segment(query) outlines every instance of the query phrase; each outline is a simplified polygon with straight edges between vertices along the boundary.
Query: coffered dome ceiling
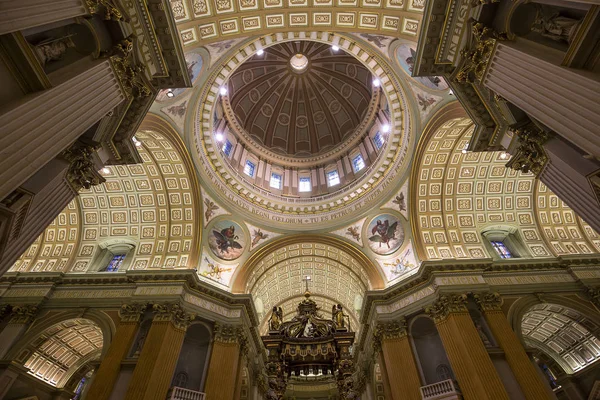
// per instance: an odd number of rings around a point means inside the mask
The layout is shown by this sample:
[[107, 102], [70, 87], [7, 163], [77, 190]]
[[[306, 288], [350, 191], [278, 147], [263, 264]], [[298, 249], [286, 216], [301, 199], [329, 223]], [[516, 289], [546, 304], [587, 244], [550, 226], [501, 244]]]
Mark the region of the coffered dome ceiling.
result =
[[372, 96], [372, 74], [354, 57], [341, 50], [333, 51], [331, 45], [308, 41], [296, 41], [277, 44], [268, 48], [260, 55], [256, 54], [241, 65], [228, 81], [230, 104], [241, 127], [261, 144], [269, 149], [282, 154], [293, 156], [308, 156], [318, 154], [331, 149], [345, 140], [355, 131], [365, 116]]

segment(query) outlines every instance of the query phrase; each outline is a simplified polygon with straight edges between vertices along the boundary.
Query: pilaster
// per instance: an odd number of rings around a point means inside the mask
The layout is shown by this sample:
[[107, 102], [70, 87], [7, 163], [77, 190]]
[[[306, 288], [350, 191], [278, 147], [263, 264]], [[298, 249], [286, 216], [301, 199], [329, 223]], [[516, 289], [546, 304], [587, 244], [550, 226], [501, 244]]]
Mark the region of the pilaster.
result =
[[240, 360], [246, 346], [246, 340], [241, 326], [225, 325], [217, 323], [214, 328], [214, 334], [213, 343], [208, 372], [204, 390], [207, 398], [217, 400], [233, 400], [236, 387], [236, 383], [238, 371], [241, 367]]
[[120, 321], [115, 333], [114, 338], [108, 350], [97, 371], [86, 396], [88, 399], [101, 400], [109, 399], [120, 371], [122, 361], [131, 347], [134, 339], [139, 327], [141, 317], [146, 309], [147, 304], [124, 304], [119, 311]]
[[407, 399], [408, 400], [420, 400], [421, 396], [420, 391], [421, 383], [415, 360], [408, 336], [406, 321], [403, 317], [402, 319], [395, 321], [378, 323], [375, 329], [374, 336], [374, 350], [380, 352], [381, 358], [384, 364], [385, 376], [384, 381], [393, 382], [390, 386], [390, 393], [393, 400]]
[[488, 324], [488, 325], [500, 347], [504, 350], [506, 359], [527, 400], [545, 400], [549, 398], [546, 387], [542, 381], [534, 366], [525, 351], [521, 343], [513, 331], [500, 307], [502, 300], [498, 293], [487, 292], [474, 295], [475, 300], [479, 306]]
[[12, 307], [10, 314], [11, 319], [0, 333], [0, 359], [3, 359], [13, 345], [28, 328], [35, 319], [39, 311], [38, 305], [16, 305]]
[[152, 310], [155, 314], [146, 340], [142, 350], [125, 396], [125, 400], [163, 400], [167, 397], [175, 367], [177, 363], [187, 328], [196, 315], [187, 312], [178, 303], [168, 303], [166, 304], [154, 304]]
[[85, 7], [82, 0], [7, 0], [2, 2], [0, 9], [0, 35], [26, 29], [76, 17], [88, 13]]
[[425, 310], [434, 320], [441, 338], [449, 360], [463, 394], [467, 400], [483, 400], [510, 399], [482, 342], [467, 309], [467, 296], [463, 294], [441, 295], [437, 301]]

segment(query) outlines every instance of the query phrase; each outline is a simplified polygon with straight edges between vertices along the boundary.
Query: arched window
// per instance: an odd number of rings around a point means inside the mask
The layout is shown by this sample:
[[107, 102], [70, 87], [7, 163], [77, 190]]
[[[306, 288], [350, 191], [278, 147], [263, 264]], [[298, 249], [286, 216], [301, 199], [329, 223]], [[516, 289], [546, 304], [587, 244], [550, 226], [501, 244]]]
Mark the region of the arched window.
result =
[[80, 399], [84, 388], [86, 383], [86, 377], [83, 377], [78, 384], [74, 392], [75, 393], [74, 397], [70, 400], [78, 400]]
[[187, 383], [188, 381], [188, 377], [187, 373], [186, 373], [182, 371], [182, 372], [177, 373], [173, 381], [173, 386], [184, 388], [186, 388]]
[[121, 267], [126, 256], [125, 254], [116, 254], [118, 255], [114, 255], [104, 270], [106, 272], [114, 272], [118, 271]]
[[448, 379], [452, 379], [452, 374], [450, 368], [445, 364], [441, 364], [436, 367], [436, 374], [439, 381], [443, 381]]
[[90, 269], [90, 272], [122, 272], [128, 269], [132, 259], [136, 243], [134, 240], [125, 238], [123, 239], [111, 239], [99, 244], [101, 250], [96, 257], [93, 262], [94, 267]]
[[508, 226], [492, 226], [481, 232], [484, 238], [484, 242], [490, 253], [495, 259], [530, 258], [529, 252], [522, 242], [519, 237], [517, 228]]

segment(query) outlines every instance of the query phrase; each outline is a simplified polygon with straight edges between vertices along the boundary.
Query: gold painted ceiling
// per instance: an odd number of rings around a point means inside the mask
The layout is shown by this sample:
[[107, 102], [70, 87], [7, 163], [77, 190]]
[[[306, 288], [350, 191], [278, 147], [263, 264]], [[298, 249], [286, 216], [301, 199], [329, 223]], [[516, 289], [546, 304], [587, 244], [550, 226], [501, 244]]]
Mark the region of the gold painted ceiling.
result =
[[[273, 45], [265, 49], [263, 54], [256, 54], [239, 66], [227, 81], [230, 104], [243, 129], [269, 149], [292, 156], [314, 155], [330, 149], [340, 144], [359, 126], [367, 111], [372, 94], [372, 74], [353, 56], [340, 49], [334, 51], [330, 45], [309, 41], [295, 41]], [[297, 55], [305, 56], [308, 63], [304, 70], [297, 71], [289, 63]]]

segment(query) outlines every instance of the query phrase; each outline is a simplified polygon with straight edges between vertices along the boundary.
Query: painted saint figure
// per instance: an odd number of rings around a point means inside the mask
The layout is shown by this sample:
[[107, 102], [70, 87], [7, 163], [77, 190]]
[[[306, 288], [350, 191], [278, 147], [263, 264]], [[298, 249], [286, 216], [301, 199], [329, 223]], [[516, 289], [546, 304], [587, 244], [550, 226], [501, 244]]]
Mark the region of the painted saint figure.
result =
[[390, 246], [389, 242], [395, 238], [398, 223], [397, 221], [390, 225], [387, 219], [383, 222], [377, 219], [376, 226], [372, 227], [372, 232], [373, 236], [369, 237], [369, 241], [378, 242], [380, 248], [382, 243], [386, 244], [389, 250]]
[[229, 253], [229, 249], [240, 249], [242, 248], [241, 244], [236, 240], [240, 238], [235, 234], [235, 228], [232, 224], [230, 227], [222, 229], [219, 233], [219, 231], [213, 230], [213, 234], [216, 238], [218, 251], [222, 254], [225, 253], [225, 254]]

